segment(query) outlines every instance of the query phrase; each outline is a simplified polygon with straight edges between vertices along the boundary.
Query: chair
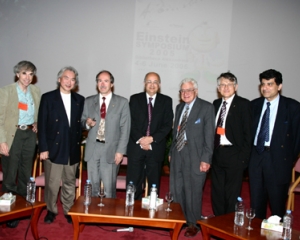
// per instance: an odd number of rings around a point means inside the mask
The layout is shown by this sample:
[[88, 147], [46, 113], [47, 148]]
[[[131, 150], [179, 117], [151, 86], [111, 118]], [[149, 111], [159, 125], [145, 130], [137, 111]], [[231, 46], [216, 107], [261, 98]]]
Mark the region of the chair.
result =
[[[38, 153], [34, 162], [33, 171], [33, 176], [35, 179], [38, 196], [38, 201], [41, 201], [42, 188], [45, 186], [45, 176], [43, 170], [43, 162], [39, 160], [39, 155]], [[81, 191], [82, 171], [82, 165], [84, 149], [83, 150], [83, 145], [81, 145], [81, 149], [79, 166], [79, 175], [77, 179], [76, 177], [76, 199], [81, 195]]]
[[300, 173], [300, 158], [299, 158], [296, 163], [293, 169], [292, 175], [292, 179], [288, 194], [288, 200], [287, 209], [293, 211], [294, 209], [294, 195], [297, 191], [299, 194], [300, 190], [300, 175], [296, 180], [296, 172]]
[[[116, 185], [116, 189], [121, 189], [125, 190], [126, 188], [126, 176], [124, 175], [119, 175], [117, 176]], [[127, 156], [124, 156], [121, 162], [121, 165], [126, 165], [128, 164], [128, 160]], [[145, 198], [148, 194], [148, 182], [146, 177], [144, 192], [145, 190]]]

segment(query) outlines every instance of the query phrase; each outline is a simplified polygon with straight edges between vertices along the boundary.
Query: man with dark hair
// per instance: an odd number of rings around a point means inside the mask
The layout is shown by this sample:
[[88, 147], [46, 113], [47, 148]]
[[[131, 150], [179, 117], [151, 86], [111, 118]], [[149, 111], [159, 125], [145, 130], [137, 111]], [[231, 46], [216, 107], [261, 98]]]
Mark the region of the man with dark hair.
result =
[[87, 161], [88, 179], [90, 179], [92, 184], [92, 196], [97, 196], [98, 194], [101, 182], [103, 183], [107, 198], [116, 198], [116, 179], [120, 164], [126, 151], [129, 137], [130, 127], [130, 116], [129, 105], [127, 99], [113, 93], [112, 89], [114, 85], [114, 77], [109, 71], [103, 70], [97, 74], [96, 78], [97, 88], [100, 93], [86, 98], [83, 114], [81, 119], [82, 125], [85, 128], [89, 131], [86, 141], [85, 156], [85, 161]]
[[236, 92], [238, 88], [237, 78], [231, 72], [227, 72], [221, 74], [217, 79], [218, 91], [222, 97], [214, 101], [213, 104], [215, 108], [216, 117], [215, 122], [216, 126], [215, 139], [215, 145], [211, 170], [212, 188], [212, 205], [215, 216], [221, 215], [235, 211], [235, 204], [238, 196], [240, 196], [244, 169], [248, 166], [248, 162], [250, 157], [251, 145], [251, 118], [250, 101], [237, 95]]
[[156, 184], [159, 193], [160, 179], [166, 146], [166, 138], [172, 127], [173, 116], [172, 103], [172, 99], [169, 97], [160, 93], [159, 92], [161, 82], [158, 74], [154, 72], [150, 72], [145, 75], [144, 82], [145, 92], [132, 95], [130, 99], [131, 127], [130, 137], [128, 147], [128, 157], [127, 176], [126, 178], [127, 182], [132, 181], [136, 187], [135, 199], [142, 199], [143, 187], [145, 180], [145, 176], [147, 177], [149, 186]]
[[254, 140], [249, 165], [249, 172], [251, 199], [251, 207], [255, 209], [257, 218], [266, 219], [267, 203], [269, 202], [271, 211], [271, 215], [277, 215], [282, 218], [284, 214], [293, 165], [300, 151], [300, 104], [296, 100], [282, 96], [279, 92], [282, 90], [282, 76], [280, 72], [271, 69], [259, 74], [261, 97], [256, 99], [251, 102], [253, 119], [252, 135]]
[[[16, 83], [11, 84], [4, 87], [0, 88], [0, 153], [3, 155], [1, 160], [3, 173], [2, 192], [11, 192], [26, 197], [27, 191], [27, 183], [31, 175], [33, 160], [36, 147], [37, 117], [40, 100], [40, 91], [36, 86], [31, 84], [36, 71], [35, 65], [28, 61], [20, 61], [14, 68], [14, 73], [18, 79]], [[13, 228], [17, 226], [19, 222], [17, 219], [13, 221], [7, 222], [7, 226]]]
[[53, 222], [58, 212], [57, 205], [57, 197], [61, 185], [61, 200], [63, 207], [64, 214], [68, 222], [71, 223], [71, 216], [67, 215], [69, 210], [72, 206], [75, 198], [76, 173], [80, 159], [80, 150], [82, 131], [80, 120], [84, 104], [84, 97], [72, 91], [78, 85], [78, 72], [74, 68], [69, 66], [61, 69], [57, 74], [58, 89], [42, 95], [41, 104], [39, 110], [38, 121], [39, 133], [38, 131], [39, 142], [40, 160], [44, 160], [45, 176], [45, 200], [48, 212], [43, 221], [49, 224]]

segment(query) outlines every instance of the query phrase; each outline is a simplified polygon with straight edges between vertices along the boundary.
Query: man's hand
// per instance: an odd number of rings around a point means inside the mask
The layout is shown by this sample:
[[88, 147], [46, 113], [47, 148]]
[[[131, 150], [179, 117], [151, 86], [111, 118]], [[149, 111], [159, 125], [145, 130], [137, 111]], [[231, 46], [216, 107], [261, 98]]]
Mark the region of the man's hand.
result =
[[32, 130], [35, 134], [36, 133], [38, 132], [37, 123], [36, 122], [32, 124], [33, 127]]
[[203, 162], [201, 162], [200, 165], [200, 172], [208, 172], [210, 168], [210, 164]]
[[2, 143], [0, 143], [0, 152], [5, 156], [9, 156], [9, 151], [8, 146], [6, 142]]
[[121, 162], [123, 158], [123, 154], [121, 153], [116, 153], [115, 156], [115, 164], [117, 165]]
[[47, 160], [49, 157], [49, 152], [47, 151], [43, 152], [41, 152], [40, 155], [40, 160]]
[[96, 120], [89, 118], [87, 118], [86, 123], [89, 127], [92, 127], [96, 125]]
[[151, 136], [144, 136], [146, 137], [142, 137], [139, 141], [140, 145], [142, 146], [146, 145], [144, 146], [149, 145], [153, 142], [153, 137]]
[[171, 156], [168, 156], [168, 160], [170, 163], [171, 160]]

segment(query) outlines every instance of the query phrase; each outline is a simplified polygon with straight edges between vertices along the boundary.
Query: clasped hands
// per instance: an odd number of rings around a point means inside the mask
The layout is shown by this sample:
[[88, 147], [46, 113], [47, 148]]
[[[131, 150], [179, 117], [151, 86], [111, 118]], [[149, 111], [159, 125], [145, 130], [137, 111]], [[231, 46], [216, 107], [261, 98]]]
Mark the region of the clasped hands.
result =
[[138, 142], [139, 143], [141, 148], [144, 150], [152, 150], [151, 148], [151, 144], [153, 141], [153, 137], [151, 136], [145, 136], [141, 138], [140, 138]]

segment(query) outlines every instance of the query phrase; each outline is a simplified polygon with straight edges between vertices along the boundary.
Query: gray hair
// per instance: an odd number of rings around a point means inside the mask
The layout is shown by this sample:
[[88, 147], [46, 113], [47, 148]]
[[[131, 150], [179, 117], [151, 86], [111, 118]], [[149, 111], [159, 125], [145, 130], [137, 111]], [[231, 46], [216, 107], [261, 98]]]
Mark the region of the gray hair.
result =
[[198, 85], [197, 81], [192, 78], [186, 78], [181, 81], [179, 87], [180, 85], [180, 89], [181, 87], [184, 83], [189, 83], [190, 81], [193, 85], [193, 88], [196, 89], [198, 89]]
[[[57, 75], [57, 79], [58, 81], [60, 77], [61, 78], [64, 72], [68, 70], [68, 71], [72, 71], [75, 75], [75, 84], [74, 88], [75, 87], [77, 86], [79, 82], [78, 75], [78, 71], [74, 68], [71, 66], [65, 66], [67, 67], [63, 67], [58, 73]], [[57, 82], [59, 88], [60, 85], [60, 84], [61, 83]]]
[[15, 65], [13, 69], [14, 73], [15, 74], [19, 73], [22, 70], [32, 71], [33, 73], [34, 74], [35, 74], [37, 69], [36, 70], [36, 66], [32, 63], [28, 61], [22, 60], [24, 61], [20, 61], [17, 65]]

